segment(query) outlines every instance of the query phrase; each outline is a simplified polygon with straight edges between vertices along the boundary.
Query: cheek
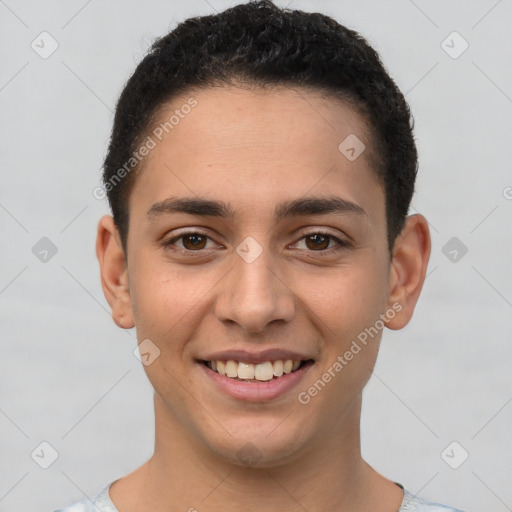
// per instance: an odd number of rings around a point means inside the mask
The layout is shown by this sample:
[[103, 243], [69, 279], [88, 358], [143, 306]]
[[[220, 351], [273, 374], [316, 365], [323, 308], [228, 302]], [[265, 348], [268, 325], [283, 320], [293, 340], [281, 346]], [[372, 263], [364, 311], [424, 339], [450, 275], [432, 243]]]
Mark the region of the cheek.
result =
[[212, 299], [215, 287], [224, 273], [201, 270], [193, 266], [178, 266], [151, 254], [145, 259], [140, 258], [135, 266], [136, 270], [130, 284], [132, 296], [132, 304], [139, 343], [145, 339], [150, 339], [160, 350], [162, 357], [159, 362], [167, 368], [172, 368], [174, 373], [186, 373], [185, 364], [189, 364], [195, 344], [189, 342], [196, 339], [212, 308]]
[[164, 340], [168, 343], [168, 339], [179, 339], [179, 334], [187, 324], [188, 318], [193, 312], [204, 293], [201, 286], [201, 281], [190, 274], [185, 274], [170, 265], [148, 259], [146, 264], [137, 266], [137, 270], [130, 285], [131, 293], [131, 299], [139, 341], [146, 338], [153, 338], [157, 344], [162, 345]]
[[368, 261], [360, 264], [337, 268], [318, 276], [298, 277], [296, 282], [298, 294], [313, 313], [312, 318], [318, 318], [318, 326], [325, 334], [325, 338], [330, 340], [341, 349], [348, 339], [356, 335], [366, 327], [373, 325], [386, 303], [386, 280], [381, 269]]
[[338, 281], [331, 279], [331, 292], [325, 295], [322, 301], [323, 306], [317, 311], [323, 311], [322, 318], [325, 325], [325, 358], [322, 363], [324, 374], [328, 389], [323, 398], [336, 416], [336, 411], [342, 412], [352, 398], [361, 392], [370, 377], [376, 361], [384, 325], [379, 316], [385, 312], [387, 302], [385, 273], [380, 265], [372, 265], [370, 260], [366, 265], [353, 266], [345, 273], [340, 273]]
[[205, 293], [195, 281], [189, 277], [184, 276], [174, 268], [161, 262], [151, 264], [148, 259], [147, 265], [139, 265], [131, 287], [132, 292], [132, 305], [134, 313], [138, 342], [147, 344], [149, 339], [153, 345], [140, 345], [143, 347], [150, 346], [156, 355], [150, 364], [144, 365], [144, 370], [156, 393], [165, 398], [170, 408], [177, 414], [181, 414], [188, 395], [183, 392], [183, 387], [189, 388], [188, 373], [190, 360], [187, 351], [187, 340], [194, 336], [194, 328], [199, 325], [197, 318], [201, 297]]
[[371, 375], [377, 357], [383, 326], [380, 316], [384, 311], [387, 303], [384, 268], [370, 258], [360, 264], [340, 268], [319, 279], [302, 279], [300, 296], [309, 298], [304, 301], [310, 311], [309, 316], [319, 332], [323, 341], [322, 359], [319, 364], [326, 383], [326, 393], [322, 392], [319, 402], [326, 401], [326, 406], [341, 411], [354, 396], [361, 391]]

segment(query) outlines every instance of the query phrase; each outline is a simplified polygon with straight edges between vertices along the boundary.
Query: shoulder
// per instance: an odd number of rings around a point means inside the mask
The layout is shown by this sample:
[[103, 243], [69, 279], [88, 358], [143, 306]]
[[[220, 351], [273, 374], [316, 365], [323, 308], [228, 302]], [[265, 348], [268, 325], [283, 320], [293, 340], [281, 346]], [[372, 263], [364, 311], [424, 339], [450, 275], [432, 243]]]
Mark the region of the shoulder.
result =
[[415, 495], [404, 489], [404, 498], [401, 506], [398, 512], [463, 512], [463, 511], [444, 505], [427, 501], [420, 497]]
[[54, 511], [55, 512], [98, 512], [99, 509], [102, 512], [118, 512], [111, 500], [108, 491], [113, 482], [111, 482], [97, 493], [89, 497], [84, 498], [72, 504]]

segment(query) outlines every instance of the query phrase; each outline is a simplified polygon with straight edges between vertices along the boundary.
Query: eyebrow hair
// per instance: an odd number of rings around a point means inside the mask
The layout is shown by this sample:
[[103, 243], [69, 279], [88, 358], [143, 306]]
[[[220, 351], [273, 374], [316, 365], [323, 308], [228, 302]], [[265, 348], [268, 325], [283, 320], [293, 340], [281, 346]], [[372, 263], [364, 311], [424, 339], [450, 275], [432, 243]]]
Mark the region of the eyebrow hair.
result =
[[[358, 215], [367, 215], [367, 213], [360, 205], [333, 195], [332, 197], [307, 197], [286, 201], [277, 205], [274, 215], [274, 220], [278, 222], [283, 219], [296, 216], [323, 215], [334, 213], [343, 214], [354, 213]], [[235, 216], [235, 211], [230, 205], [223, 202], [196, 197], [171, 197], [154, 204], [147, 212], [148, 217], [155, 217], [161, 214], [177, 213], [179, 212], [197, 216], [210, 216], [222, 218], [231, 218]]]
[[319, 215], [324, 215], [332, 213], [354, 213], [360, 215], [367, 215], [366, 211], [360, 206], [355, 203], [342, 198], [333, 196], [334, 197], [306, 197], [281, 203], [276, 207], [275, 214], [275, 220], [278, 221], [285, 218], [296, 216]]

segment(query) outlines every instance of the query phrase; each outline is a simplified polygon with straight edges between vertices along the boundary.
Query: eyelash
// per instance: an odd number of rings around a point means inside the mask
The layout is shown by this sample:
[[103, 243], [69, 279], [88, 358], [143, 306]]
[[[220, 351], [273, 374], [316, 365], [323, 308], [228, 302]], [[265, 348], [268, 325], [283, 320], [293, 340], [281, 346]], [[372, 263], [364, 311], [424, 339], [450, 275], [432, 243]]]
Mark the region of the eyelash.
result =
[[[301, 238], [296, 243], [310, 236], [317, 235], [321, 235], [329, 237], [330, 241], [336, 242], [337, 246], [317, 251], [309, 249], [304, 250], [310, 253], [317, 253], [321, 256], [326, 256], [348, 248], [352, 245], [349, 242], [341, 240], [330, 233], [320, 229], [302, 234]], [[199, 231], [190, 231], [188, 232], [184, 232], [171, 238], [164, 239], [161, 244], [165, 249], [190, 254], [198, 253], [199, 254], [205, 254], [203, 253], [209, 249], [192, 250], [180, 248], [172, 248], [173, 244], [185, 236], [190, 235], [198, 235], [206, 238], [211, 239], [206, 233]]]

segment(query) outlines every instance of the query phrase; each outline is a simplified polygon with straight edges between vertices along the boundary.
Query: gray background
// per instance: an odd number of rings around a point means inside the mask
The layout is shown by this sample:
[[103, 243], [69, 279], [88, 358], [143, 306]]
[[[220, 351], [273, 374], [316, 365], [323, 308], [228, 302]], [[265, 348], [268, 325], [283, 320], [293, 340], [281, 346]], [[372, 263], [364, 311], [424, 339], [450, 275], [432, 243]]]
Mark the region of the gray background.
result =
[[[94, 248], [96, 223], [108, 211], [106, 202], [93, 198], [112, 122], [112, 111], [122, 86], [155, 37], [162, 35], [186, 17], [219, 11], [237, 2], [214, 0], [128, 2], [74, 0], [65, 2], [0, 0], [1, 75], [0, 80], [1, 156], [0, 218], [2, 239], [0, 255], [0, 317], [2, 347], [0, 365], [0, 511], [49, 511], [96, 492], [114, 479], [131, 472], [151, 456], [153, 445], [152, 389], [134, 352], [136, 334], [114, 326], [100, 287]], [[368, 37], [409, 101], [414, 115], [421, 166], [413, 209], [426, 215], [432, 227], [433, 248], [427, 281], [412, 323], [400, 332], [385, 332], [379, 363], [366, 390], [362, 422], [362, 452], [372, 467], [416, 493], [470, 511], [512, 511], [512, 454], [510, 438], [512, 389], [510, 384], [512, 296], [512, 174], [510, 170], [512, 122], [512, 1], [277, 1], [280, 6], [324, 12]], [[32, 41], [40, 45], [45, 30], [59, 43], [56, 51], [45, 60], [31, 48]], [[59, 252], [42, 261], [31, 251], [42, 237], [48, 237]], [[51, 462], [51, 450], [39, 443], [50, 442], [59, 456], [47, 470], [38, 465]], [[457, 31], [470, 46], [455, 59], [444, 50], [459, 53], [464, 42], [451, 32]], [[467, 450], [469, 458], [460, 465]]]

